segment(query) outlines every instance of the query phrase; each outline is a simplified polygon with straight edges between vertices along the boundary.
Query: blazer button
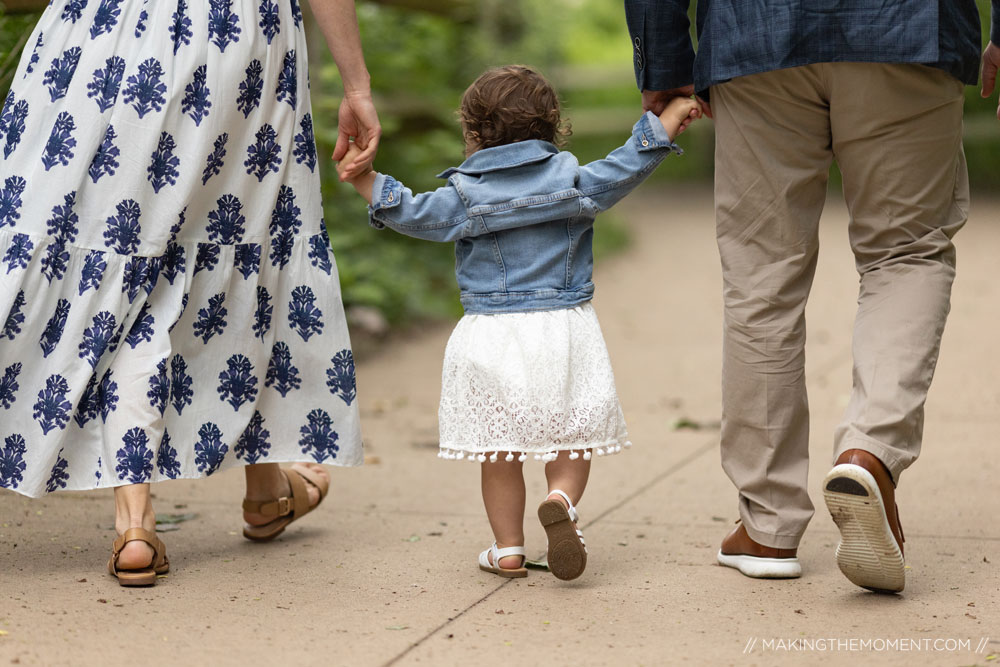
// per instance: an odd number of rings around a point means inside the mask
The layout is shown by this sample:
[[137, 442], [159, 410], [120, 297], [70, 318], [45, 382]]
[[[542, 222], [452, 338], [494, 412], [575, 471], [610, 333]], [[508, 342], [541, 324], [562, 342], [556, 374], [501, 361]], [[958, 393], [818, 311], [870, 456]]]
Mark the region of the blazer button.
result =
[[641, 48], [641, 41], [640, 39], [637, 35], [634, 39], [634, 45], [637, 50]]

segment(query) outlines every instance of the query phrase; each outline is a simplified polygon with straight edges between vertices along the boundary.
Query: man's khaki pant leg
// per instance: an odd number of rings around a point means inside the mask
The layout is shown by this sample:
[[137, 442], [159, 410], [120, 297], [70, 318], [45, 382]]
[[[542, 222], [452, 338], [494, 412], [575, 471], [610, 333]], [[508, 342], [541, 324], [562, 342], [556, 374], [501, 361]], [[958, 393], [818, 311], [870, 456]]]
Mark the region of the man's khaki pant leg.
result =
[[835, 434], [835, 457], [848, 448], [869, 450], [885, 463], [894, 479], [918, 457], [922, 439], [924, 404], [936, 365], [942, 335], [949, 309], [951, 288], [955, 273], [955, 250], [951, 239], [967, 219], [969, 188], [962, 143], [963, 84], [942, 71], [918, 65], [877, 65], [841, 63], [828, 65], [831, 94], [831, 119], [834, 154], [844, 177], [844, 193], [851, 216], [850, 239], [861, 279], [853, 345], [853, 390], [846, 413]]
[[849, 448], [866, 448], [885, 462], [894, 478], [918, 456], [925, 403], [948, 310], [955, 260], [951, 239], [967, 218], [968, 185], [961, 139], [962, 85], [944, 72], [920, 66], [843, 63], [828, 63], [743, 77], [712, 88], [717, 134], [716, 163], [717, 232], [723, 268], [725, 308], [722, 453], [724, 468], [740, 492], [740, 514], [752, 539], [776, 548], [795, 548], [813, 512], [806, 490], [808, 467], [808, 412], [804, 380], [805, 304], [816, 264], [816, 226], [823, 202], [830, 157], [835, 154], [844, 177], [845, 196], [852, 216], [850, 235], [861, 282], [854, 341], [854, 387], [851, 402], [836, 435], [836, 455]]
[[825, 197], [832, 155], [829, 113], [819, 67], [809, 66], [741, 77], [711, 88], [716, 131], [716, 205], [718, 245], [722, 262], [724, 289], [724, 327], [721, 456], [724, 469], [739, 491], [739, 513], [749, 535], [757, 542], [774, 548], [796, 548], [814, 509], [807, 493], [809, 416], [804, 375], [806, 329], [804, 311], [815, 270], [818, 247], [817, 228]]

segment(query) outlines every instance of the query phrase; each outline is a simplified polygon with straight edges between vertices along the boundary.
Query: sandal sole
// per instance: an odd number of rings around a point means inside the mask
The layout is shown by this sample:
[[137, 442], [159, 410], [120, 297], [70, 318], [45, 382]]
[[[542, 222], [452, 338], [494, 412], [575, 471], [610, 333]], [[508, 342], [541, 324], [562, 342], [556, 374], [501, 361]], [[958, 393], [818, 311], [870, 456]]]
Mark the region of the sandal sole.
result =
[[587, 553], [578, 535], [576, 526], [570, 518], [566, 507], [557, 500], [546, 500], [538, 507], [538, 518], [547, 535], [548, 541], [547, 560], [550, 572], [557, 578], [563, 580], [571, 580], [580, 576], [585, 570], [587, 562]]
[[[293, 520], [287, 520], [275, 530], [270, 523], [259, 526], [251, 526], [247, 523], [243, 529], [243, 535], [246, 539], [257, 542], [267, 542], [279, 537]], [[254, 529], [263, 529], [267, 528], [269, 532], [255, 532]]]
[[903, 590], [905, 583], [905, 567], [903, 555], [890, 528], [879, 489], [874, 477], [865, 469], [853, 464], [841, 464], [833, 468], [823, 483], [824, 497], [829, 511], [841, 534], [841, 541], [835, 554], [838, 566], [847, 579], [858, 586], [877, 592], [895, 593]]
[[503, 578], [522, 578], [527, 577], [528, 573], [526, 568], [509, 569], [501, 568], [489, 568], [479, 565], [480, 570], [486, 572], [494, 574]]
[[169, 572], [169, 563], [158, 568], [154, 568], [139, 570], [121, 570], [116, 573], [110, 570], [111, 563], [109, 563], [109, 573], [117, 579], [121, 587], [136, 587], [151, 586], [156, 584], [158, 576]]

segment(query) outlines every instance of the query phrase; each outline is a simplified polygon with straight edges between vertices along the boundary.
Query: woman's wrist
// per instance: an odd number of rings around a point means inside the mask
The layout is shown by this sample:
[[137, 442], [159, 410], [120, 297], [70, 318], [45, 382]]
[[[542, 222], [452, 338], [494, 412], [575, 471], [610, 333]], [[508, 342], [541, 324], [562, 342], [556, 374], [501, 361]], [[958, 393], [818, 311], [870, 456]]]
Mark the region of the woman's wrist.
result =
[[371, 87], [371, 79], [369, 74], [366, 69], [363, 73], [353, 77], [342, 77], [345, 97], [352, 98], [372, 98]]

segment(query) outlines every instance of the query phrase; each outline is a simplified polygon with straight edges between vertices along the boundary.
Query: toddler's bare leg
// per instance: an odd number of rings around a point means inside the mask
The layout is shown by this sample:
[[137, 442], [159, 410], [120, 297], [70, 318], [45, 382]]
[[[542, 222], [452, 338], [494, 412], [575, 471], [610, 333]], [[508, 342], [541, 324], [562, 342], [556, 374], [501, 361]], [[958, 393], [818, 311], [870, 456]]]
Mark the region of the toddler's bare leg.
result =
[[[517, 461], [508, 462], [501, 460], [495, 462], [482, 462], [482, 493], [485, 507], [498, 548], [524, 545], [524, 535], [523, 522], [525, 507], [525, 487], [522, 470], [523, 464]], [[499, 566], [506, 568], [515, 568], [523, 566], [520, 556], [510, 556], [500, 559]]]
[[546, 464], [545, 471], [550, 499], [557, 499], [565, 505], [565, 501], [561, 496], [551, 494], [553, 490], [558, 489], [564, 491], [571, 499], [574, 505], [578, 504], [586, 487], [592, 462], [581, 457], [575, 460], [569, 460], [569, 452], [564, 451], [559, 453], [557, 459]]

